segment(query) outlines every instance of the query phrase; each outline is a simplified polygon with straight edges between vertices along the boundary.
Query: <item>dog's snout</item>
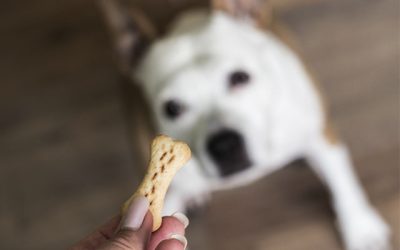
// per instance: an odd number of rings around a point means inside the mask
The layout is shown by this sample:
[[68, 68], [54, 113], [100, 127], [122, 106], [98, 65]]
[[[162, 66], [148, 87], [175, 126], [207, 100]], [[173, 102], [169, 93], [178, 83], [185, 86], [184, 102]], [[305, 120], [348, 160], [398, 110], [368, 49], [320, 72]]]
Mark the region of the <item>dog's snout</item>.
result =
[[231, 130], [224, 130], [220, 132], [215, 134], [209, 138], [207, 145], [208, 152], [217, 160], [217, 159], [221, 159], [228, 158], [234, 153], [234, 151], [243, 146], [243, 140], [241, 136], [236, 132]]
[[211, 158], [214, 160], [220, 171], [219, 171], [222, 176], [226, 176], [245, 169], [251, 165], [246, 149], [244, 139], [242, 135], [235, 131], [230, 129], [225, 129], [216, 133], [209, 137], [206, 143], [206, 149]]

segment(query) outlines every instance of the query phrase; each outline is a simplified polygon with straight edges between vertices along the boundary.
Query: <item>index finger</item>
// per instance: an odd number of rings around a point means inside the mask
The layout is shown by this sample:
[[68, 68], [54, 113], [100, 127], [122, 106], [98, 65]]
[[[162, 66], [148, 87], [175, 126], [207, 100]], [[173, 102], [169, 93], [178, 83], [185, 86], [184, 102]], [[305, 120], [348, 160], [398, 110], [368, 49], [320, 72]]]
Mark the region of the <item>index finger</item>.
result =
[[153, 250], [164, 240], [171, 239], [171, 236], [175, 234], [176, 235], [182, 235], [182, 237], [185, 233], [185, 226], [180, 220], [175, 217], [171, 216], [166, 216], [162, 218], [162, 222], [161, 226], [158, 230], [153, 233], [150, 241], [148, 247], [149, 250]]
[[74, 246], [69, 249], [72, 250], [79, 249], [83, 250], [90, 249], [94, 249], [105, 242], [109, 240], [113, 235], [118, 226], [121, 219], [121, 215], [116, 215], [106, 223], [101, 226], [93, 232], [80, 241]]

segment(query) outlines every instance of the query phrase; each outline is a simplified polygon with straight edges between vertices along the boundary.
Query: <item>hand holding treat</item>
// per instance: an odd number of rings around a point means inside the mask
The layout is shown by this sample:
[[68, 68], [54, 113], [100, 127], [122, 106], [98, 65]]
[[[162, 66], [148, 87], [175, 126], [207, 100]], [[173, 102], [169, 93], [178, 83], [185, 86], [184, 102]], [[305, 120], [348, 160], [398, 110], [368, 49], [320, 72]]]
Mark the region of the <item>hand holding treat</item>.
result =
[[182, 250], [186, 248], [187, 241], [184, 235], [189, 221], [185, 215], [178, 213], [161, 218], [161, 212], [163, 205], [165, 195], [168, 187], [172, 179], [176, 173], [190, 158], [190, 150], [186, 143], [175, 141], [166, 136], [159, 136], [154, 139], [151, 148], [151, 158], [148, 171], [138, 189], [134, 194], [122, 207], [122, 214], [115, 217], [69, 249], [74, 250], [87, 250], [91, 249], [112, 250], [130, 250], [137, 249], [160, 250]]
[[175, 141], [171, 138], [163, 135], [159, 135], [153, 141], [151, 147], [151, 157], [147, 172], [142, 182], [137, 190], [122, 207], [122, 215], [126, 213], [127, 208], [135, 196], [145, 196], [149, 201], [149, 209], [153, 216], [153, 231], [157, 230], [160, 227], [162, 219], [161, 214], [165, 195], [170, 184], [177, 171], [190, 159], [191, 155], [190, 149], [186, 143], [178, 141]]

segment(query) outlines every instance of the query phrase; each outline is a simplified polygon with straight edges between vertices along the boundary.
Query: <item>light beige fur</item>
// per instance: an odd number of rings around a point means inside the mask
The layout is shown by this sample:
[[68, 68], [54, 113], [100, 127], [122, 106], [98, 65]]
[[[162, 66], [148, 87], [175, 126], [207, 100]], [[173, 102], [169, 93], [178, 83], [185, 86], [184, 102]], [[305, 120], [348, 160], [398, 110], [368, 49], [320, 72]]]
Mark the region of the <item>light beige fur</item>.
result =
[[153, 216], [153, 231], [157, 230], [161, 225], [162, 218], [161, 215], [165, 195], [170, 184], [177, 171], [191, 158], [191, 152], [189, 147], [186, 143], [179, 141], [175, 141], [171, 138], [164, 135], [159, 135], [153, 141], [151, 147], [151, 157], [147, 172], [137, 191], [125, 202], [122, 208], [122, 212], [124, 215], [129, 205], [135, 196], [145, 196], [149, 201], [149, 209]]

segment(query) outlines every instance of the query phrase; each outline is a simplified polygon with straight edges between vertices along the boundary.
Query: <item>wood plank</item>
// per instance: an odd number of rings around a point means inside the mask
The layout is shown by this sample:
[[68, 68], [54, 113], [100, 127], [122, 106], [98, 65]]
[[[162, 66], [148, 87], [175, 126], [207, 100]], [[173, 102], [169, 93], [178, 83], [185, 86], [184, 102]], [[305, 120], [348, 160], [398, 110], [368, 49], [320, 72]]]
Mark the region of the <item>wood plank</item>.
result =
[[[135, 169], [140, 162], [131, 151], [138, 150], [131, 145], [126, 113], [129, 105], [136, 105], [136, 100], [126, 103], [126, 86], [121, 83], [114, 64], [111, 46], [101, 15], [93, 1], [4, 0], [0, 12], [0, 80], [1, 84], [0, 99], [0, 249], [64, 249], [113, 215], [135, 185]], [[390, 224], [394, 235], [394, 250], [400, 247], [398, 166], [399, 162], [399, 94], [398, 5], [397, 1], [366, 1], [286, 0], [273, 2], [277, 9], [276, 14], [292, 30], [307, 60], [312, 66], [326, 91], [335, 123], [350, 147], [357, 171], [371, 199]], [[191, 221], [188, 235], [191, 249], [261, 249], [341, 249], [341, 244], [334, 226], [334, 217], [329, 205], [329, 196], [318, 179], [302, 162], [297, 162], [245, 188], [216, 193], [208, 207]], [[206, 5], [199, 0], [180, 2], [168, 11], [163, 8], [155, 8], [151, 1], [136, 0], [152, 14], [154, 19], [162, 26], [180, 10], [190, 5]]]

